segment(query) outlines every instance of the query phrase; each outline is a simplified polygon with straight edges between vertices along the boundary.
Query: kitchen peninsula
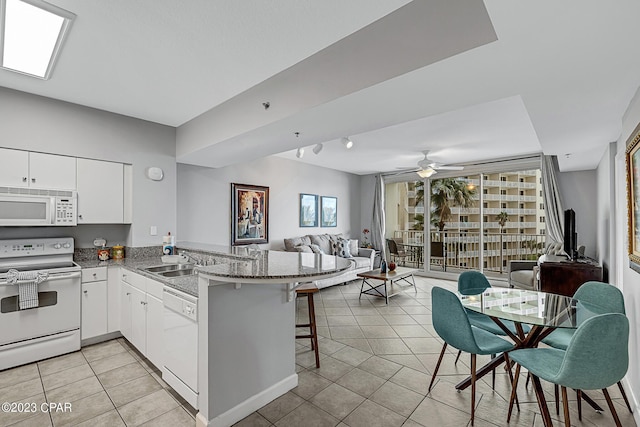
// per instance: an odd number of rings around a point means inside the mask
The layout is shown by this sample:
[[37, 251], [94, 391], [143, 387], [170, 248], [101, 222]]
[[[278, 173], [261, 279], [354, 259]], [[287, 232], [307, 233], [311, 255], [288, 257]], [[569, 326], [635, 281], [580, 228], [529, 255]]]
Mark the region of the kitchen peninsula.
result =
[[322, 254], [264, 251], [246, 248], [233, 248], [229, 262], [198, 268], [199, 315], [198, 346], [198, 426], [230, 426], [296, 386], [298, 381], [295, 369], [295, 288], [297, 284], [337, 275], [353, 266], [347, 259]]

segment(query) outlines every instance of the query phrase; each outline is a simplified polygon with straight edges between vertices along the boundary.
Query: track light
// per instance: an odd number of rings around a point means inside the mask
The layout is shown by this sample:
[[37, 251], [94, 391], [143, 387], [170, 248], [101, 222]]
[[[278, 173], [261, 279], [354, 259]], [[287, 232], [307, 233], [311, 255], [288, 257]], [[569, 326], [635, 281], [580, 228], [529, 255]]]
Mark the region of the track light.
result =
[[304, 148], [298, 148], [296, 153], [296, 157], [300, 159], [304, 156]]
[[317, 155], [321, 152], [323, 148], [323, 144], [319, 143], [312, 149], [313, 153]]
[[425, 168], [427, 169], [423, 169], [416, 172], [421, 178], [427, 178], [437, 173], [436, 170], [435, 170], [431, 168]]
[[348, 149], [352, 148], [354, 142], [347, 137], [342, 137], [341, 140], [342, 144]]

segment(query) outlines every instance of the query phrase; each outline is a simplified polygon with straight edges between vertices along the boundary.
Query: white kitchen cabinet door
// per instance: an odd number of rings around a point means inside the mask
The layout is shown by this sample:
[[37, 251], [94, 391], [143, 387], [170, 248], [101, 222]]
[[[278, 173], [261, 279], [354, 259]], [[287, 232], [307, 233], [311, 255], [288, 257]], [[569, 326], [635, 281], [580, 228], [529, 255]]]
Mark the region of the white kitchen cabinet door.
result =
[[53, 189], [76, 190], [76, 158], [72, 157], [48, 154], [41, 153], [29, 152], [29, 186], [33, 188]]
[[78, 158], [77, 163], [78, 220], [78, 224], [96, 224], [123, 223], [124, 203], [124, 165], [120, 163]]
[[141, 291], [137, 288], [131, 287], [132, 296], [131, 303], [131, 339], [129, 340], [145, 357], [147, 353], [146, 344], [146, 335], [147, 323], [146, 318], [147, 308], [146, 293]]
[[120, 276], [120, 268], [115, 266], [108, 267], [107, 290], [107, 332], [110, 333], [115, 332], [120, 330], [121, 304], [120, 289], [121, 291]]
[[163, 363], [162, 355], [164, 351], [163, 328], [163, 311], [164, 309], [162, 300], [159, 299], [147, 293], [147, 329], [146, 356], [158, 369], [162, 369]]
[[120, 298], [120, 330], [123, 336], [130, 342], [132, 342], [132, 313], [133, 287], [127, 283], [121, 281]]
[[81, 316], [81, 339], [85, 339], [107, 334], [107, 281], [96, 281], [98, 282], [82, 283]]
[[29, 187], [29, 153], [25, 151], [0, 148], [0, 157], [2, 166], [0, 168], [0, 186], [15, 187]]

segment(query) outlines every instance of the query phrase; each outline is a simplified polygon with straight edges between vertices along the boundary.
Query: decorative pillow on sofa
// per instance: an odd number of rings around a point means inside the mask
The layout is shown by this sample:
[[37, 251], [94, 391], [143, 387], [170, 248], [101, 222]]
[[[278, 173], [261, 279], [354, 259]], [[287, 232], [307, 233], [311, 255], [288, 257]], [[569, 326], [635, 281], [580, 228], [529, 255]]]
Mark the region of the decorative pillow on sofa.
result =
[[295, 246], [292, 251], [306, 253], [311, 253], [313, 252], [310, 246], [308, 245], [298, 245], [300, 246]]
[[324, 253], [318, 245], [314, 244], [310, 244], [309, 246], [312, 252], [318, 254], [324, 254]]
[[332, 244], [332, 240], [328, 234], [324, 234], [322, 235], [313, 235], [309, 236], [310, 238], [310, 243], [313, 244], [318, 245], [320, 249], [323, 253], [328, 254], [334, 255], [333, 250]]
[[334, 242], [333, 247], [334, 251], [334, 255], [339, 256], [345, 258], [351, 258], [353, 257], [350, 251], [350, 240], [348, 239], [340, 238]]
[[308, 237], [310, 236], [303, 236], [299, 237], [296, 237], [288, 239], [284, 239], [285, 249], [285, 251], [295, 251], [294, 247], [305, 245], [309, 245], [312, 243], [310, 238]]
[[351, 239], [350, 242], [350, 247], [349, 245], [350, 252], [353, 257], [355, 257], [359, 256], [359, 251], [358, 240], [356, 239]]

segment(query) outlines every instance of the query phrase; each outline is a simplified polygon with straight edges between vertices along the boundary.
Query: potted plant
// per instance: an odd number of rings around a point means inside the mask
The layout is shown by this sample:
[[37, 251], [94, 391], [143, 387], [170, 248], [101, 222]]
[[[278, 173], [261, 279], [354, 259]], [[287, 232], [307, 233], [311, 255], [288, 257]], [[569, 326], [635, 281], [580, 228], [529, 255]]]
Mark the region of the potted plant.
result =
[[363, 236], [363, 240], [361, 246], [363, 248], [371, 248], [371, 244], [368, 241], [368, 235], [370, 232], [370, 230], [366, 228], [362, 230]]

